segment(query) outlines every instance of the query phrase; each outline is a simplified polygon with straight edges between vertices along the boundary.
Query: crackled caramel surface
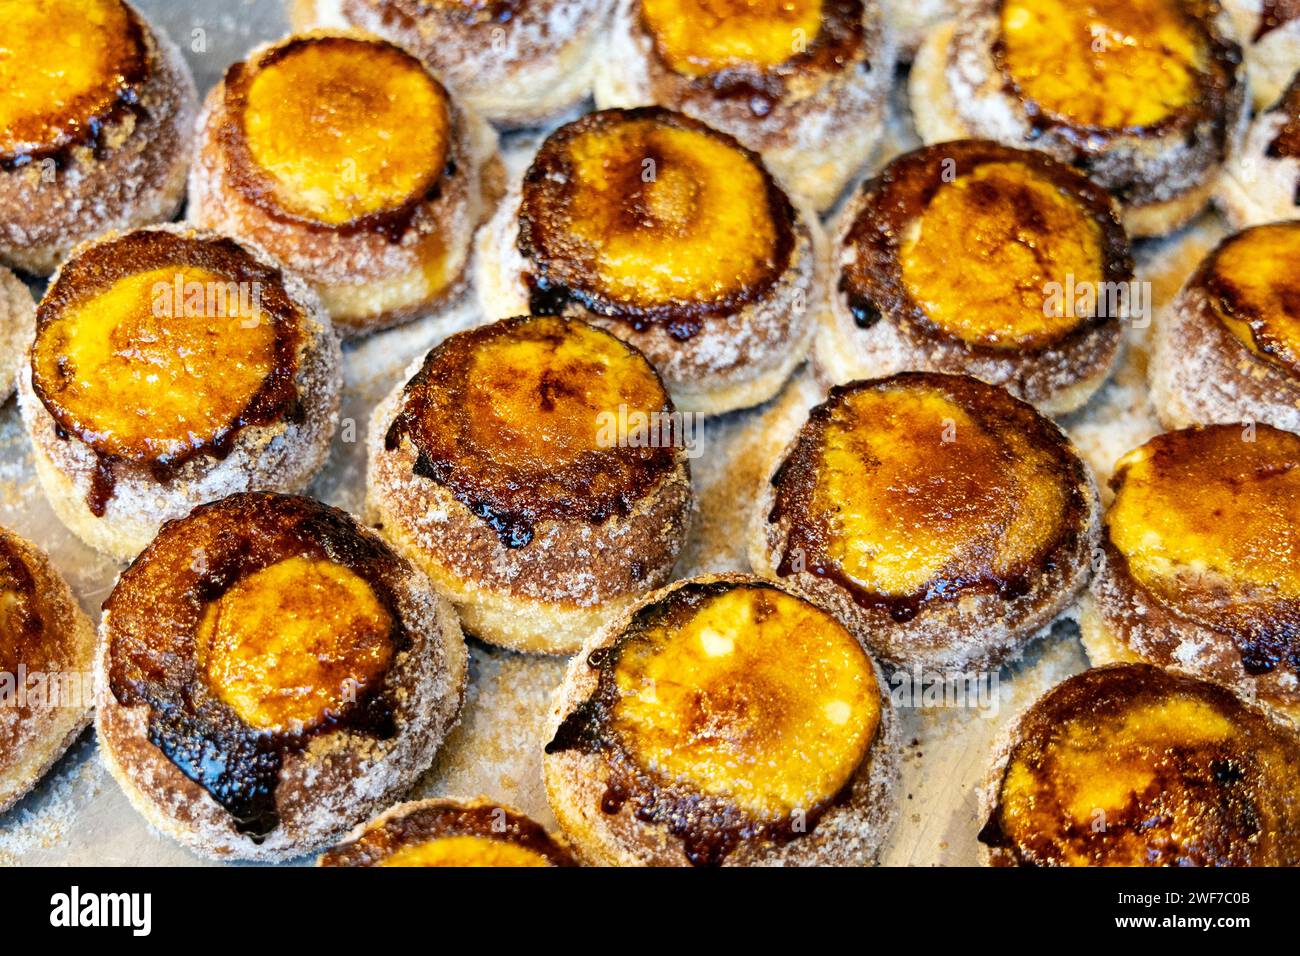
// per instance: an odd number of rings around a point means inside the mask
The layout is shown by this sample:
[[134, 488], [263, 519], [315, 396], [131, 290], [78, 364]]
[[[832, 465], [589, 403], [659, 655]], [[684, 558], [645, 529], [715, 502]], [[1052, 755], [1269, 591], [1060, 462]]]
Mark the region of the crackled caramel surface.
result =
[[340, 37], [298, 39], [270, 51], [233, 84], [244, 138], [252, 163], [269, 178], [277, 205], [289, 212], [333, 226], [401, 207], [414, 198], [422, 199], [440, 179], [448, 158], [451, 117], [446, 92], [418, 61], [391, 44]]
[[1152, 595], [1178, 613], [1234, 636], [1250, 666], [1294, 665], [1298, 650], [1295, 635], [1300, 624], [1300, 437], [1266, 426], [1230, 425], [1161, 434], [1119, 461], [1113, 483], [1116, 495], [1107, 517], [1107, 534], [1127, 573]]
[[687, 76], [696, 76], [736, 67], [774, 67], [804, 50], [817, 36], [821, 27], [823, 4], [820, 0], [641, 0], [641, 14], [662, 58], [675, 72]]
[[1181, 0], [1093, 0], [1087, 4], [1065, 0], [1003, 0], [1001, 11], [1001, 38], [1004, 66], [1021, 92], [1048, 113], [1081, 127], [1116, 128], [1143, 128], [1159, 123], [1195, 101], [1201, 93], [1199, 75], [1209, 55], [1203, 33]]
[[92, 125], [104, 119], [117, 105], [121, 96], [143, 77], [146, 70], [146, 50], [138, 23], [121, 0], [0, 0], [0, 109], [0, 156], [18, 156], [94, 137]]
[[398, 849], [378, 865], [388, 867], [545, 867], [552, 865], [543, 855], [523, 847], [486, 837], [469, 835], [457, 835], [432, 840], [415, 846]]
[[1227, 691], [1145, 665], [1126, 665], [1084, 672], [1052, 690], [1024, 716], [997, 792], [995, 810], [980, 839], [1010, 854], [1015, 862], [1043, 865], [1295, 865], [1300, 856], [1296, 826], [1300, 821], [1300, 793], [1293, 769], [1300, 752], [1294, 739], [1245, 707]]
[[1062, 308], [1049, 308], [1046, 290], [1050, 283], [1099, 286], [1103, 279], [1102, 234], [1093, 212], [1068, 190], [1041, 173], [1020, 162], [988, 162], [938, 189], [912, 226], [900, 249], [902, 277], [908, 292], [937, 326], [966, 342], [998, 348], [1029, 348], [1053, 342], [1093, 315], [1065, 301]]
[[1213, 254], [1198, 278], [1211, 294], [1215, 313], [1232, 334], [1253, 353], [1295, 374], [1300, 374], [1300, 222], [1287, 222], [1254, 227], [1227, 239]]

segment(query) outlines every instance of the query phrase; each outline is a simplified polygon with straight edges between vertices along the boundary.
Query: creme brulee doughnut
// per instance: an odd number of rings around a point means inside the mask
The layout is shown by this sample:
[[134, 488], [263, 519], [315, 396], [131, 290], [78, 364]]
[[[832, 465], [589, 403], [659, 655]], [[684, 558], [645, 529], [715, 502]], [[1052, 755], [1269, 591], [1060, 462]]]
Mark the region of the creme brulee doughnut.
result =
[[233, 65], [210, 94], [200, 124], [198, 157], [190, 177], [190, 216], [197, 224], [257, 243], [310, 281], [340, 333], [357, 336], [423, 315], [462, 291], [474, 231], [489, 213], [503, 186], [495, 135], [484, 122], [451, 101], [440, 83], [416, 58], [390, 43], [358, 34], [319, 32], [291, 37], [254, 51], [245, 62]]
[[1111, 483], [1116, 495], [1106, 515], [1102, 549], [1090, 590], [1082, 605], [1081, 626], [1084, 645], [1095, 665], [1120, 660], [1141, 660], [1226, 685], [1245, 698], [1300, 720], [1300, 436], [1268, 426], [1220, 425], [1161, 434], [1119, 460]]
[[527, 652], [572, 653], [600, 625], [649, 591], [665, 583], [685, 539], [692, 502], [686, 444], [675, 437], [673, 404], [655, 370], [638, 351], [605, 331], [578, 320], [523, 316], [453, 335], [431, 351], [411, 376], [376, 409], [370, 426], [367, 501], [371, 515], [394, 546], [428, 574], [436, 587], [455, 605], [468, 632], [488, 642]]
[[759, 154], [785, 188], [820, 212], [831, 207], [849, 182], [871, 158], [883, 136], [895, 58], [891, 35], [885, 27], [877, 0], [618, 0], [608, 45], [596, 68], [595, 97], [599, 108], [630, 108], [656, 104], [685, 113], [729, 134]]
[[995, 755], [992, 770], [980, 796], [981, 836], [994, 866], [1300, 866], [1300, 789], [1294, 772], [1300, 753], [1296, 738], [1222, 688], [1145, 665], [1121, 665], [1094, 669], [1072, 677], [1048, 692], [1009, 728]]
[[916, 125], [925, 143], [976, 136], [1045, 151], [1075, 166], [1113, 193], [1122, 206], [1126, 229], [1135, 237], [1163, 235], [1185, 224], [1204, 207], [1247, 119], [1245, 73], [1232, 25], [1213, 0], [975, 0], [954, 20], [935, 28], [916, 57], [909, 82]]
[[35, 341], [19, 380], [19, 403], [41, 486], [59, 518], [89, 545], [118, 559], [129, 560], [151, 540], [165, 520], [187, 514], [196, 504], [246, 490], [301, 491], [324, 463], [338, 418], [341, 355], [336, 335], [309, 287], [265, 254], [223, 236], [179, 226], [162, 226], [106, 236], [78, 248], [54, 277], [37, 310]]
[[478, 238], [477, 291], [487, 318], [529, 313], [572, 315], [606, 328], [643, 352], [660, 372], [679, 410], [715, 414], [761, 403], [774, 395], [804, 358], [822, 306], [819, 256], [821, 236], [816, 217], [799, 212], [756, 156], [729, 137], [677, 112], [652, 108], [595, 112], [558, 129], [545, 140], [522, 182], [512, 190]]
[[1300, 71], [1278, 99], [1254, 118], [1240, 151], [1233, 156], [1217, 189], [1216, 202], [1232, 226], [1238, 228], [1300, 218]]
[[416, 54], [452, 90], [457, 99], [497, 125], [506, 128], [542, 125], [578, 108], [588, 95], [613, 0], [291, 0], [291, 20], [298, 31], [320, 26], [357, 28], [389, 40]]
[[855, 638], [829, 613], [771, 583], [740, 575], [710, 576], [681, 581], [648, 597], [590, 639], [575, 658], [555, 696], [543, 766], [549, 804], [580, 857], [589, 864], [669, 866], [862, 865], [873, 863], [896, 815], [897, 743], [893, 716], [883, 697], [876, 667]]
[[899, 157], [864, 185], [847, 207], [832, 247], [832, 304], [814, 347], [814, 369], [822, 385], [886, 376], [904, 369], [968, 374], [1001, 386], [1052, 415], [1080, 408], [1106, 379], [1120, 351], [1124, 306], [1132, 292], [1133, 265], [1125, 232], [1107, 192], [1075, 171], [1040, 152], [1019, 150], [987, 141], [964, 140], [932, 145]]
[[0, 527], [0, 813], [9, 808], [30, 790], [91, 721], [93, 688], [92, 671], [95, 635], [93, 625], [77, 604], [73, 594], [42, 551], [9, 530]]
[[833, 387], [826, 401], [814, 408], [758, 498], [750, 549], [752, 568], [833, 611], [882, 662], [901, 667], [977, 670], [998, 665], [1019, 652], [1073, 602], [1087, 580], [1089, 558], [1098, 538], [1098, 499], [1092, 476], [1058, 426], [1003, 390], [969, 377], [904, 372], [894, 377]]
[[236, 495], [197, 508], [186, 517], [169, 523], [120, 578], [104, 606], [97, 664], [97, 731], [105, 763], [136, 809], [156, 828], [199, 853], [219, 858], [280, 859], [328, 846], [409, 788], [429, 764], [460, 710], [469, 658], [455, 616], [419, 573], [349, 515], [308, 498], [257, 493]]
[[193, 78], [178, 49], [124, 0], [0, 0], [0, 263], [38, 275], [50, 274], [76, 244], [113, 229], [123, 229], [172, 218], [182, 203], [192, 150], [196, 95]]
[[1148, 369], [1152, 401], [1162, 422], [1169, 428], [1208, 423], [1263, 422], [1292, 431], [1300, 431], [1300, 220], [1253, 227], [1226, 239], [1208, 255], [1155, 325], [1153, 356]]
[[316, 865], [327, 867], [565, 867], [578, 865], [566, 848], [537, 823], [516, 811], [482, 799], [471, 801], [444, 800], [416, 801], [395, 806], [369, 823], [358, 827], [347, 841], [321, 855]]

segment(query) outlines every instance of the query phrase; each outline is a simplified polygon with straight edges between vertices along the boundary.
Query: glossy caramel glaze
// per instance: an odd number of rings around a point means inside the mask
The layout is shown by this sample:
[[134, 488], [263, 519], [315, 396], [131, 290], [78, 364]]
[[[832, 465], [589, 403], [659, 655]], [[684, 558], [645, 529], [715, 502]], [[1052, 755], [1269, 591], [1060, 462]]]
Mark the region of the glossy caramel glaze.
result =
[[1261, 424], [1249, 430], [1239, 425], [1212, 426], [1161, 434], [1119, 461], [1112, 483], [1116, 496], [1105, 521], [1108, 558], [1151, 599], [1176, 615], [1233, 640], [1246, 673], [1259, 675], [1281, 668], [1300, 676], [1300, 436]]
[[624, 410], [630, 423], [640, 416], [671, 415], [673, 406], [656, 372], [641, 354], [608, 333], [578, 320], [541, 316], [509, 319], [452, 336], [431, 351], [420, 370], [405, 387], [398, 412], [385, 438], [389, 451], [408, 438], [418, 451], [414, 473], [442, 485], [498, 533], [504, 545], [514, 548], [530, 544], [535, 523], [548, 519], [573, 519], [599, 523], [614, 515], [627, 515], [645, 495], [677, 467], [677, 449], [666, 443], [644, 448], [603, 439], [602, 423]]
[[1207, 258], [1188, 285], [1207, 291], [1211, 312], [1252, 354], [1295, 375], [1300, 375], [1300, 222], [1284, 222], [1253, 227], [1224, 240]]
[[325, 853], [318, 862], [322, 866], [453, 866], [514, 867], [577, 866], [571, 855], [551, 838], [543, 827], [520, 814], [487, 803], [461, 804], [449, 801], [429, 801], [396, 808], [369, 825], [357, 838]]
[[217, 134], [230, 162], [231, 183], [268, 215], [322, 230], [379, 232], [399, 241], [422, 205], [439, 197], [444, 177], [455, 174], [451, 107], [445, 90], [418, 60], [395, 45], [375, 39], [336, 35], [310, 35], [291, 39], [227, 70], [224, 86], [226, 121]]
[[905, 372], [894, 377], [834, 387], [824, 403], [814, 408], [787, 456], [773, 476], [774, 502], [767, 522], [790, 524], [783, 552], [776, 556], [776, 573], [783, 577], [806, 571], [839, 584], [862, 608], [887, 610], [897, 623], [908, 622], [930, 605], [954, 601], [972, 593], [996, 593], [1010, 603], [1030, 592], [1037, 576], [1065, 561], [1086, 531], [1089, 509], [1083, 493], [1087, 474], [1063, 435], [1051, 422], [1003, 390], [968, 377]]
[[625, 320], [638, 330], [660, 322], [676, 340], [691, 339], [708, 317], [730, 315], [768, 292], [789, 266], [795, 241], [793, 208], [755, 153], [699, 122], [660, 107], [595, 112], [559, 129], [545, 141], [524, 179], [517, 248], [531, 267], [531, 309], [534, 314], [561, 314], [570, 303], [602, 316]]
[[285, 290], [279, 270], [260, 262], [232, 239], [150, 230], [124, 234], [86, 248], [63, 266], [38, 307], [36, 337], [31, 359], [33, 390], [55, 422], [61, 436], [78, 438], [97, 454], [98, 465], [88, 505], [99, 516], [114, 492], [113, 462], [126, 461], [147, 465], [159, 481], [167, 481], [183, 464], [201, 453], [224, 458], [242, 427], [265, 424], [294, 413], [298, 399], [295, 379], [304, 316]]
[[[1286, 90], [1269, 112], [1283, 113], [1285, 120], [1275, 137], [1266, 147], [1266, 155], [1272, 158], [1288, 158], [1300, 160], [1300, 72], [1297, 73]], [[1297, 178], [1293, 204], [1300, 206], [1300, 177]]]
[[1039, 152], [1019, 150], [986, 141], [972, 140], [937, 144], [902, 156], [862, 187], [862, 202], [842, 241], [846, 252], [838, 286], [859, 328], [867, 328], [886, 316], [926, 336], [958, 341], [971, 351], [997, 355], [1015, 351], [1033, 353], [1064, 344], [1120, 317], [1104, 315], [1100, 296], [1091, 314], [1077, 307], [1049, 310], [1047, 284], [1120, 283], [1132, 280], [1133, 268], [1127, 238], [1106, 192], [1067, 166]]
[[744, 101], [755, 116], [766, 116], [787, 93], [793, 79], [805, 73], [836, 73], [852, 62], [864, 43], [862, 0], [640, 0], [639, 15], [640, 26], [651, 39], [654, 55], [668, 71], [690, 79], [691, 88], [719, 98]]
[[5, 26], [0, 41], [0, 166], [13, 168], [51, 157], [61, 166], [75, 146], [98, 148], [104, 127], [137, 107], [140, 91], [149, 73], [144, 24], [126, 4], [115, 0], [0, 0], [0, 20]]
[[1300, 791], [1294, 771], [1300, 756], [1297, 740], [1225, 690], [1144, 664], [1094, 669], [1068, 679], [1037, 702], [1016, 726], [1006, 764], [996, 781], [992, 814], [980, 834], [997, 863], [1031, 865], [1118, 865], [1293, 866], [1300, 863]]
[[545, 751], [550, 755], [573, 750], [602, 755], [610, 776], [600, 805], [606, 815], [627, 812], [646, 823], [662, 826], [682, 841], [686, 859], [696, 865], [719, 865], [741, 842], [758, 839], [789, 841], [814, 830], [819, 817], [847, 791], [877, 736], [882, 720], [880, 693], [872, 663], [855, 639], [828, 612], [768, 584], [724, 582], [689, 582], [637, 611], [621, 634], [588, 655], [587, 665], [599, 673], [594, 693], [567, 714]]
[[[397, 606], [396, 587], [406, 567], [392, 552], [345, 513], [304, 497], [241, 493], [195, 509], [187, 518], [171, 522], [124, 573], [103, 607], [111, 622], [105, 666], [109, 691], [122, 707], [147, 706], [149, 740], [185, 775], [205, 789], [233, 818], [237, 830], [258, 840], [279, 826], [275, 792], [283, 757], [307, 747], [316, 734], [342, 729], [384, 740], [394, 735], [395, 690], [385, 682], [391, 660], [411, 644]], [[225, 624], [219, 617], [239, 615]]]
[[1208, 119], [1221, 154], [1226, 149], [1229, 130], [1225, 118], [1241, 57], [1240, 46], [1220, 35], [1212, 22], [1219, 6], [1212, 0], [1095, 0], [1084, 5], [1066, 0], [1000, 0], [1000, 33], [993, 52], [1008, 91], [1022, 101], [1037, 135], [1052, 130], [1086, 152], [1094, 152], [1116, 135], [1159, 136], [1172, 130], [1191, 129]]

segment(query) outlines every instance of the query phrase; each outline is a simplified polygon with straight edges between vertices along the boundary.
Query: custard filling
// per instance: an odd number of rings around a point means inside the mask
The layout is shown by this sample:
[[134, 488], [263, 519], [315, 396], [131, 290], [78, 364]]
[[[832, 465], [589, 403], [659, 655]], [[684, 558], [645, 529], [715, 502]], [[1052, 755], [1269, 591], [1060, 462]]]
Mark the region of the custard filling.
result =
[[681, 75], [693, 77], [729, 69], [748, 67], [766, 69], [778, 66], [804, 51], [820, 32], [823, 9], [822, 0], [641, 0], [641, 14], [661, 56], [672, 70]]
[[547, 867], [552, 865], [545, 855], [514, 843], [483, 836], [462, 834], [446, 836], [401, 848], [383, 859], [379, 865], [386, 867]]
[[1052, 115], [1080, 127], [1108, 129], [1139, 129], [1159, 123], [1197, 100], [1208, 56], [1203, 36], [1179, 0], [1091, 0], [1085, 4], [1073, 0], [1003, 0], [1001, 11], [1001, 38], [1005, 67], [1024, 95]]

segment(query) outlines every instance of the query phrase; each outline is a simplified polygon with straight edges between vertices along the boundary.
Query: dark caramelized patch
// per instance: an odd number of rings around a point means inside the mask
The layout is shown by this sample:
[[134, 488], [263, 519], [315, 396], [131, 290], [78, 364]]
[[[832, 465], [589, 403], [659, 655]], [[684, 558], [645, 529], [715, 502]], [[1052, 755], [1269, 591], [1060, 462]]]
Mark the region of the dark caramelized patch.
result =
[[216, 694], [203, 673], [197, 638], [206, 609], [242, 581], [279, 562], [299, 557], [333, 562], [365, 580], [392, 620], [390, 643], [397, 656], [412, 646], [398, 609], [397, 588], [405, 567], [376, 537], [363, 531], [348, 514], [304, 497], [264, 494], [239, 494], [195, 509], [187, 518], [172, 521], [122, 575], [103, 608], [111, 617], [107, 669], [109, 689], [121, 706], [148, 706], [148, 739], [186, 776], [202, 787], [233, 816], [236, 829], [259, 841], [279, 826], [276, 791], [284, 757], [302, 750], [318, 734], [341, 731], [387, 740], [396, 734], [397, 689], [389, 685], [387, 674], [359, 689], [354, 699], [308, 727], [270, 732], [252, 729]]
[[628, 811], [642, 822], [662, 826], [682, 841], [683, 854], [692, 865], [719, 865], [742, 844], [754, 841], [782, 844], [812, 831], [825, 811], [851, 796], [856, 776], [878, 735], [881, 718], [880, 693], [871, 663], [856, 640], [827, 612], [767, 584], [694, 581], [639, 609], [624, 632], [589, 655], [585, 664], [598, 672], [596, 690], [567, 715], [546, 747], [547, 755], [570, 751], [600, 755], [609, 771], [600, 809], [609, 815]]
[[626, 321], [638, 331], [659, 323], [677, 340], [691, 339], [708, 317], [729, 315], [766, 295], [788, 268], [795, 244], [793, 207], [756, 155], [728, 136], [683, 115], [657, 107], [594, 112], [559, 129], [544, 142], [524, 180], [517, 247], [530, 266], [533, 314], [564, 314], [574, 308]]
[[[147, 230], [125, 234], [90, 247], [66, 263], [38, 306], [36, 339], [32, 355], [33, 389], [55, 422], [59, 435], [82, 440], [99, 457], [88, 504], [94, 514], [102, 516], [113, 493], [115, 463], [129, 462], [147, 466], [159, 482], [169, 481], [186, 462], [201, 454], [224, 459], [243, 427], [268, 424], [294, 412], [299, 397], [295, 383], [304, 316], [286, 292], [280, 271], [258, 261], [234, 240], [222, 237], [189, 237], [162, 231]], [[77, 367], [67, 349], [73, 344], [88, 363]], [[235, 334], [248, 338], [248, 352], [235, 342]], [[239, 302], [255, 303], [245, 315]], [[137, 281], [146, 283], [137, 290], [128, 284]]]
[[476, 837], [511, 844], [544, 858], [553, 866], [567, 867], [578, 865], [572, 856], [552, 839], [543, 827], [530, 819], [490, 805], [465, 806], [441, 801], [413, 806], [408, 810], [367, 828], [356, 840], [336, 847], [322, 856], [321, 865], [349, 867], [381, 865], [401, 850], [416, 849], [426, 842], [459, 836]]
[[[642, 30], [653, 39], [652, 52], [663, 68], [687, 79], [689, 90], [719, 99], [745, 102], [754, 116], [765, 117], [786, 95], [793, 79], [810, 75], [839, 73], [854, 63], [865, 43], [863, 0], [824, 0], [820, 4], [820, 23], [808, 31], [795, 11], [790, 15], [783, 56], [779, 63], [746, 62], [743, 55], [726, 64], [700, 58], [687, 48], [677, 53], [665, 48], [666, 43], [680, 41], [689, 47], [712, 34], [745, 29], [745, 14], [752, 14], [752, 4], [735, 0], [677, 0], [667, 3], [660, 2], [661, 7], [682, 6], [682, 11], [666, 9], [658, 17], [680, 34], [672, 40], [655, 30], [642, 2], [637, 16]], [[773, 19], [786, 11], [774, 3]], [[870, 69], [870, 63], [864, 63], [861, 69]]]
[[826, 402], [813, 409], [788, 456], [773, 475], [774, 501], [768, 523], [788, 522], [788, 533], [776, 565], [782, 577], [806, 572], [834, 582], [865, 609], [886, 611], [901, 624], [927, 609], [971, 594], [994, 593], [1011, 603], [1031, 592], [1037, 578], [1071, 560], [1087, 525], [1086, 470], [1057, 427], [1004, 390], [968, 377], [904, 372], [894, 377], [833, 387]]
[[617, 422], [636, 423], [639, 415], [671, 422], [672, 404], [656, 372], [639, 352], [603, 331], [580, 321], [550, 317], [519, 317], [453, 335], [431, 351], [420, 370], [405, 387], [397, 415], [385, 439], [389, 451], [407, 437], [417, 452], [415, 474], [440, 484], [496, 531], [507, 548], [528, 546], [536, 523], [547, 519], [574, 519], [599, 523], [615, 515], [625, 515], [676, 466], [677, 453], [671, 442], [637, 443], [620, 439]]
[[979, 834], [980, 841], [1024, 865], [1104, 865], [1293, 866], [1300, 863], [1300, 795], [1294, 770], [1300, 760], [1297, 740], [1217, 686], [1174, 675], [1148, 665], [1124, 665], [1091, 670], [1069, 679], [1040, 699], [1021, 720], [990, 818]]
[[1119, 461], [1111, 484], [1117, 494], [1107, 516], [1107, 546], [1110, 562], [1149, 598], [1178, 616], [1233, 641], [1247, 673], [1262, 674], [1282, 669], [1300, 676], [1300, 437], [1261, 423], [1249, 430], [1243, 425], [1210, 426], [1161, 434]]
[[399, 243], [424, 205], [439, 200], [446, 177], [454, 175], [452, 114], [446, 91], [418, 60], [397, 46], [375, 38], [309, 36], [292, 38], [259, 55], [255, 61], [231, 65], [224, 78], [224, 120], [216, 135], [228, 158], [227, 170], [236, 189], [269, 216], [313, 231], [343, 234], [377, 233]]
[[[1104, 282], [1119, 284], [1132, 280], [1133, 267], [1127, 238], [1106, 191], [1070, 168], [1037, 151], [1025, 151], [982, 140], [964, 140], [925, 147], [899, 157], [862, 187], [863, 201], [842, 242], [856, 253], [840, 272], [838, 287], [859, 326], [867, 329], [882, 317], [907, 325], [923, 336], [961, 343], [974, 354], [999, 355], [1008, 347], [1031, 353], [1065, 345], [1115, 317], [1102, 314], [1070, 316], [1069, 323], [1053, 323], [1048, 328], [962, 335], [940, 326], [915, 297], [904, 274], [903, 255], [912, 231], [940, 192], [968, 179], [969, 201], [987, 204], [989, 236], [970, 240], [987, 242], [993, 248], [1059, 244], [1070, 239], [1048, 231], [1056, 219], [1042, 208], [1045, 198], [1037, 192], [1054, 186], [1065, 207], [1077, 211], [1080, 222], [1095, 231], [1100, 260], [1091, 264]], [[981, 170], [1019, 168], [1036, 185], [1032, 195], [1026, 183], [1017, 189], [1007, 184], [1008, 173], [980, 179]], [[1040, 287], [1044, 280], [1065, 284], [1068, 278], [1040, 257], [1031, 273]], [[1005, 296], [1013, 301], [1020, 292], [1018, 284], [1031, 276], [990, 275], [987, 282], [1005, 284]], [[978, 260], [951, 265], [955, 291], [964, 281], [962, 270], [981, 270]], [[1046, 289], [1038, 287], [1040, 320], [1049, 297]]]
[[37, 593], [35, 580], [22, 555], [7, 533], [0, 529], [0, 674], [16, 675], [21, 664], [32, 670], [45, 670], [57, 648], [50, 647], [45, 639], [47, 631], [41, 608], [41, 596]]
[[91, 3], [41, 2], [11, 4], [6, 11], [5, 37], [0, 38], [0, 169], [13, 169], [50, 158], [61, 168], [79, 146], [102, 150], [106, 130], [129, 114], [141, 114], [140, 95], [151, 71], [145, 25], [131, 8], [117, 0], [95, 0]]

